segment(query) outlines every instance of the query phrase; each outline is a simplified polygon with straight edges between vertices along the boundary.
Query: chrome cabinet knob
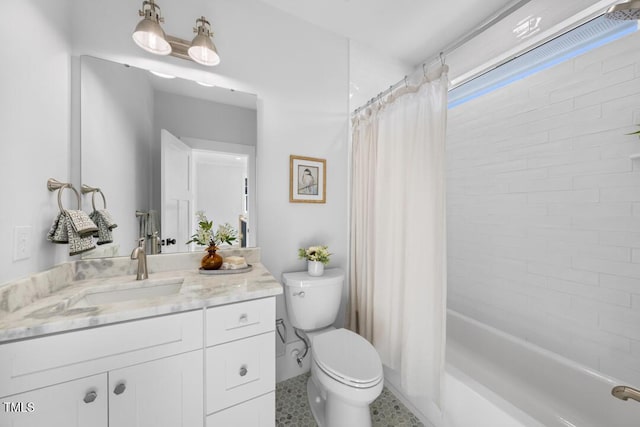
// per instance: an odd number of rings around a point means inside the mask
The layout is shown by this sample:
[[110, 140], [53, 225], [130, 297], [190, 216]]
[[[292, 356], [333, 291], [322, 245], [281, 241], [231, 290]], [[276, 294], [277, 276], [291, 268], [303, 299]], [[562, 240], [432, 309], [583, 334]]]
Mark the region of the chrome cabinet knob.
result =
[[97, 396], [97, 393], [94, 391], [89, 391], [85, 396], [83, 400], [86, 403], [91, 403], [96, 400]]
[[244, 377], [248, 372], [247, 367], [243, 365], [240, 369], [239, 374], [240, 376]]
[[114, 389], [114, 394], [119, 395], [123, 393], [126, 389], [126, 385], [123, 383], [119, 383]]
[[246, 313], [245, 313], [241, 315], [239, 319], [239, 323], [247, 323], [248, 319], [248, 317]]
[[302, 298], [306, 297], [305, 296], [305, 292], [303, 291], [301, 291], [293, 294], [294, 296], [298, 296]]

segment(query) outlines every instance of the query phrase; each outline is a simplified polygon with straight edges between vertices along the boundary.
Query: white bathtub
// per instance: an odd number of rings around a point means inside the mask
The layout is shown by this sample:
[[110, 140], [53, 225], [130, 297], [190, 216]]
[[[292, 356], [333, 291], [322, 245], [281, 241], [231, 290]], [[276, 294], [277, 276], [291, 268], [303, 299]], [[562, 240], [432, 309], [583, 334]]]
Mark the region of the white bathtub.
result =
[[[631, 400], [624, 402], [611, 396], [611, 387], [622, 383], [564, 358], [450, 310], [447, 319], [447, 366], [443, 397], [445, 417], [444, 425], [454, 427], [478, 427], [482, 426], [501, 427], [523, 426], [570, 427], [640, 427], [640, 403]], [[482, 410], [479, 400], [487, 403]], [[480, 411], [485, 411], [486, 415], [478, 416]]]

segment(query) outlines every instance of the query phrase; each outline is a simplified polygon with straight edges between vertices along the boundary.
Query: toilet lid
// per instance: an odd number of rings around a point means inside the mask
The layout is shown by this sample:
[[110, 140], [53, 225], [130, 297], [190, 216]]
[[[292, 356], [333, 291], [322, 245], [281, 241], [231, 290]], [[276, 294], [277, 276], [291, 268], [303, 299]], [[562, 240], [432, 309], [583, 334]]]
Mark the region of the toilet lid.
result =
[[371, 344], [358, 334], [345, 329], [338, 329], [316, 336], [313, 341], [312, 348], [312, 357], [316, 364], [327, 374], [340, 382], [361, 388], [373, 386], [381, 380], [383, 375], [382, 365], [378, 354]]

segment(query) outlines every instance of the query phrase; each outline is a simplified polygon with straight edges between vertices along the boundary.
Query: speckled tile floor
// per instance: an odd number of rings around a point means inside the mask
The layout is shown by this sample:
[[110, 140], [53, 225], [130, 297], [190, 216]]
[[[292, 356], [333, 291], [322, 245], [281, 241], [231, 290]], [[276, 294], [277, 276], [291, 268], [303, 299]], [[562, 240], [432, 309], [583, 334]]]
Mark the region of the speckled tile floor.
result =
[[[304, 374], [276, 384], [276, 426], [281, 427], [317, 427], [307, 400], [306, 384], [309, 374]], [[370, 405], [373, 427], [424, 427], [424, 425], [385, 387], [380, 396]]]

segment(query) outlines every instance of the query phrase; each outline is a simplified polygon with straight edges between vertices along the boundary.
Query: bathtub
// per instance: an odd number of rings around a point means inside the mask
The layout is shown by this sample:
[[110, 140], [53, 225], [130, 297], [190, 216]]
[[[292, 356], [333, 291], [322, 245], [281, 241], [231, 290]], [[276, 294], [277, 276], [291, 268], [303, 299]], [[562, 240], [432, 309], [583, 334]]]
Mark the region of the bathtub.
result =
[[518, 426], [533, 427], [640, 427], [640, 403], [630, 400], [626, 402], [613, 397], [611, 393], [611, 387], [624, 383], [603, 375], [560, 356], [490, 327], [449, 309], [447, 319], [447, 362], [443, 391], [444, 425], [448, 427], [514, 427]]

